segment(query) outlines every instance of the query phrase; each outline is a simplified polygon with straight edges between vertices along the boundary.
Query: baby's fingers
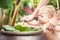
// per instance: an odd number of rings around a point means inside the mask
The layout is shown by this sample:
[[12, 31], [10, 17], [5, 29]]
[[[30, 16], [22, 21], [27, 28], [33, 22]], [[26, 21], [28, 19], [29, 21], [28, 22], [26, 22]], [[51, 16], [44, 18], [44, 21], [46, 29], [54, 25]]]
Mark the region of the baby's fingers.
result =
[[55, 25], [51, 24], [49, 24], [47, 28], [46, 29], [46, 30], [54, 32], [52, 31], [55, 31], [54, 27], [55, 29]]

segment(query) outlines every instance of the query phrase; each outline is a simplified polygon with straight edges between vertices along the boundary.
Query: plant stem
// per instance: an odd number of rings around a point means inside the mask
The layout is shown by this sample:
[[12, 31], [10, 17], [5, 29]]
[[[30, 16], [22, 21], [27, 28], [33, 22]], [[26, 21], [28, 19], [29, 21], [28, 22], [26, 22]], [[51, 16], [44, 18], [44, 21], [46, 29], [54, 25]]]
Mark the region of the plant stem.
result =
[[13, 16], [10, 22], [9, 23], [10, 26], [14, 26], [16, 19], [16, 17], [18, 13], [17, 14], [18, 10], [18, 9], [20, 5], [20, 0], [17, 0], [17, 1], [13, 14]]
[[55, 0], [57, 1], [57, 10], [59, 10], [59, 0]]

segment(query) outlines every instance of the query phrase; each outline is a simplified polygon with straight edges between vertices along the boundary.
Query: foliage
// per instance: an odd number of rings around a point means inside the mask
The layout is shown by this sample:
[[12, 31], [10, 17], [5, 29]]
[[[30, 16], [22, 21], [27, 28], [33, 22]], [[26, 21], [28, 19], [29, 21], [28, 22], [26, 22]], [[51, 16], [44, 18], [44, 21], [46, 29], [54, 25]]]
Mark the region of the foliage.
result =
[[27, 26], [21, 25], [17, 25], [13, 27], [8, 25], [3, 25], [3, 29], [7, 31], [16, 32], [24, 32], [28, 31], [26, 32], [33, 31], [37, 31], [41, 29], [39, 28], [31, 28]]
[[37, 4], [41, 1], [39, 0], [21, 0], [20, 4], [22, 8], [24, 6], [29, 6], [30, 7], [31, 5], [31, 9], [32, 8], [36, 6], [35, 4]]
[[16, 0], [12, 0], [13, 3], [16, 3]]
[[24, 11], [20, 8], [19, 10], [19, 14], [22, 16], [24, 16], [28, 15], [28, 13]]
[[24, 6], [28, 6], [28, 4], [29, 0], [21, 0], [20, 3], [20, 7], [22, 8]]
[[29, 27], [20, 25], [16, 25], [15, 28], [20, 31], [29, 31], [31, 29]]
[[36, 31], [41, 29], [40, 28], [33, 28], [32, 31]]
[[41, 0], [30, 0], [32, 5], [32, 8], [36, 7], [40, 1]]
[[13, 9], [13, 5], [12, 0], [0, 0], [0, 8], [4, 9], [8, 9], [12, 10]]
[[[34, 4], [37, 4], [41, 1], [39, 0], [34, 0], [36, 1], [32, 0], [22, 0], [20, 1], [20, 5], [19, 14], [21, 14], [23, 16], [30, 14], [22, 9], [22, 8], [26, 6], [30, 8], [35, 8], [36, 5]], [[29, 10], [29, 9], [28, 8], [28, 10]], [[32, 11], [32, 10], [31, 9], [31, 11]]]
[[9, 31], [15, 32], [19, 32], [20, 31], [11, 26], [7, 25], [4, 25], [2, 26], [4, 30]]
[[56, 0], [51, 0], [49, 4], [50, 5], [52, 5], [56, 7], [57, 3]]

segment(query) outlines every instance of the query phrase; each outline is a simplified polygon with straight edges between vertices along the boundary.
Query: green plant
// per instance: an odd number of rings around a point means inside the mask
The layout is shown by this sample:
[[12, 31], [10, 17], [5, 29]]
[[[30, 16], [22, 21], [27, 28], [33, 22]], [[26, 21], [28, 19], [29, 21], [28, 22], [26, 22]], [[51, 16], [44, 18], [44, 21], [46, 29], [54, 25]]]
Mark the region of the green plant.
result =
[[20, 8], [19, 10], [19, 14], [22, 16], [25, 16], [29, 14]]
[[13, 5], [12, 0], [0, 0], [0, 8], [5, 9], [7, 9], [12, 10], [13, 9]]
[[[15, 21], [13, 20], [16, 20], [16, 16], [17, 14], [20, 2], [20, 0], [0, 0], [0, 7], [2, 10], [4, 15], [5, 14], [7, 16], [3, 16], [3, 20], [2, 18], [3, 22], [2, 20], [3, 24], [5, 20], [6, 22], [6, 18], [8, 20], [8, 24], [12, 26], [13, 24], [14, 26]], [[11, 23], [11, 21], [12, 21], [12, 22]]]
[[13, 27], [20, 31], [30, 31], [30, 28], [26, 26], [20, 25], [15, 25], [17, 26]]
[[5, 31], [15, 32], [19, 32], [20, 31], [11, 26], [7, 25], [4, 25], [2, 26]]
[[57, 5], [57, 1], [55, 0], [50, 0], [49, 5], [52, 5], [56, 7]]
[[8, 25], [4, 25], [2, 26], [5, 31], [16, 32], [26, 32], [33, 31], [37, 31], [41, 29], [39, 28], [31, 28], [27, 26], [21, 25], [17, 25], [13, 27]]
[[[10, 15], [10, 11], [14, 10], [13, 9], [13, 4], [12, 0], [0, 0], [0, 6], [2, 13], [0, 14], [5, 14], [1, 17], [3, 18], [0, 20], [1, 21], [0, 26], [3, 26], [1, 25], [3, 24], [7, 24], [9, 17], [5, 15]], [[8, 13], [8, 11], [9, 11], [9, 12]], [[0, 27], [1, 28], [3, 27]]]

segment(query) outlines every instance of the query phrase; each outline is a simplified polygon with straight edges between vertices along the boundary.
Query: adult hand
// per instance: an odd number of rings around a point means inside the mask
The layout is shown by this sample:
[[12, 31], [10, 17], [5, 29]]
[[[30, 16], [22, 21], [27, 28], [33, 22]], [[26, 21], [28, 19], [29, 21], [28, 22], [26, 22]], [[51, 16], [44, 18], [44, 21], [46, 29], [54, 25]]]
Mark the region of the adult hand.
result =
[[21, 21], [27, 21], [27, 22], [32, 20], [34, 17], [33, 15], [30, 15], [26, 16], [22, 18], [21, 17]]

